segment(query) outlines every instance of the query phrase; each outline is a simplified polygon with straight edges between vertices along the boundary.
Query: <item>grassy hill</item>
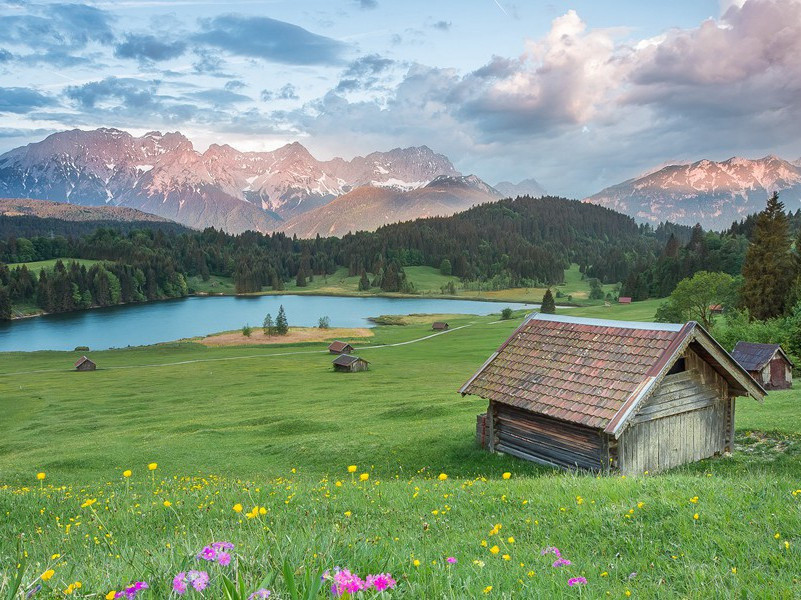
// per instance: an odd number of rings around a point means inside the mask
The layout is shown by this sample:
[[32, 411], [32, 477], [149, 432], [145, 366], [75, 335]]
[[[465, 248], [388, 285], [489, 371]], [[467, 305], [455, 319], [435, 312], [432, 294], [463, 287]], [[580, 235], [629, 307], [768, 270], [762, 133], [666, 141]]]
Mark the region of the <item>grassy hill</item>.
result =
[[[705, 461], [664, 474], [630, 478], [558, 473], [507, 457], [485, 453], [475, 447], [475, 415], [486, 408], [480, 398], [460, 397], [456, 391], [519, 322], [489, 317], [455, 317], [450, 332], [432, 338], [426, 324], [376, 328], [374, 337], [357, 343], [372, 369], [360, 374], [333, 373], [324, 344], [214, 349], [186, 343], [92, 353], [100, 370], [84, 374], [71, 371], [74, 352], [3, 353], [0, 366], [0, 541], [0, 598], [7, 594], [18, 560], [16, 542], [24, 533], [24, 590], [43, 584], [39, 597], [61, 597], [68, 585], [80, 580], [79, 597], [102, 597], [134, 581], [146, 580], [151, 588], [137, 598], [167, 598], [176, 572], [202, 568], [212, 575], [211, 598], [223, 598], [217, 587], [222, 574], [240, 573], [249, 595], [264, 577], [286, 565], [299, 576], [338, 566], [361, 573], [390, 571], [399, 583], [387, 598], [555, 598], [576, 596], [662, 598], [794, 598], [801, 593], [797, 570], [801, 540], [801, 394], [795, 391], [770, 394], [763, 406], [742, 399], [737, 405], [737, 450], [733, 456]], [[237, 544], [231, 566], [221, 567], [194, 558], [207, 543], [224, 540]], [[556, 545], [572, 564], [553, 568], [554, 556], [540, 551]], [[280, 575], [270, 586], [280, 598], [291, 598], [287, 581]], [[573, 577], [586, 577], [587, 585], [568, 586]], [[55, 574], [46, 582], [37, 578], [51, 567]]]

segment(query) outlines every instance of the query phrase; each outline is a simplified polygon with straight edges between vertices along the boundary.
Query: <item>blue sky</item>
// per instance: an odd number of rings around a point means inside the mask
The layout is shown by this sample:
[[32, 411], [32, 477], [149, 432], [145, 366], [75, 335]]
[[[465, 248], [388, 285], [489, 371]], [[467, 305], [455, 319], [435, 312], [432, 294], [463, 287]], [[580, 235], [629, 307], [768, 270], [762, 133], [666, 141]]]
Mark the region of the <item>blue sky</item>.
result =
[[321, 159], [424, 144], [450, 157], [461, 172], [477, 174], [490, 183], [534, 177], [552, 192], [579, 198], [668, 161], [778, 154], [793, 160], [801, 156], [801, 5], [799, 0], [555, 2], [488, 0], [197, 1], [187, 0], [97, 0], [80, 3], [6, 0], [0, 11], [0, 152], [36, 140], [55, 131], [74, 128], [116, 127], [137, 133], [180, 130], [201, 150], [212, 143], [226, 143], [243, 150], [267, 150], [298, 140]]

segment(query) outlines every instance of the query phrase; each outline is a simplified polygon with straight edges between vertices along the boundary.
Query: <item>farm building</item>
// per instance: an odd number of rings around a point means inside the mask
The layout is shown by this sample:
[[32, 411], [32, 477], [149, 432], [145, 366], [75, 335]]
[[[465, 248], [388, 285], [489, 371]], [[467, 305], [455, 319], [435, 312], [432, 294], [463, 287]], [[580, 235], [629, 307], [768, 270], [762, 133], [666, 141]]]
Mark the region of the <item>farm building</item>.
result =
[[349, 354], [354, 351], [353, 345], [340, 341], [333, 341], [328, 347], [329, 352], [333, 354]]
[[432, 329], [440, 331], [449, 329], [449, 324], [446, 322], [437, 321], [432, 324]]
[[732, 352], [733, 358], [746, 370], [766, 389], [786, 389], [792, 387], [792, 373], [794, 365], [779, 344], [765, 344], [740, 341], [736, 345]]
[[344, 372], [356, 372], [368, 370], [369, 362], [358, 357], [345, 354], [340, 354], [333, 362], [334, 370]]
[[748, 396], [762, 402], [766, 391], [696, 322], [684, 324], [641, 323], [538, 314], [529, 317], [460, 390], [463, 395], [476, 395], [489, 401], [487, 414], [479, 417], [477, 433], [490, 451], [505, 453], [550, 466], [605, 471], [616, 470], [626, 474], [653, 473], [733, 449], [735, 397]]
[[724, 310], [724, 308], [722, 304], [711, 304], [708, 308], [710, 314], [714, 315], [718, 315], [723, 314]]
[[631, 304], [632, 302], [632, 298], [630, 297], [624, 297], [622, 296], [618, 298], [619, 305], [620, 304]]
[[74, 365], [75, 370], [80, 371], [92, 371], [96, 370], [96, 364], [85, 356], [81, 357]]

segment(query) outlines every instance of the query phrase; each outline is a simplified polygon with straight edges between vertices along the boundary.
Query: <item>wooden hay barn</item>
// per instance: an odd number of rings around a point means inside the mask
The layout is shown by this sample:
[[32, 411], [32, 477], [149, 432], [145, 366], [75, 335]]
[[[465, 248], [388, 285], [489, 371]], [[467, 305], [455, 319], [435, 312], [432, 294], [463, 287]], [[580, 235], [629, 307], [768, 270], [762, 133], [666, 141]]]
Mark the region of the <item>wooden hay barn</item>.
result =
[[334, 354], [349, 354], [355, 350], [351, 344], [340, 341], [333, 341], [328, 347], [329, 353]]
[[630, 297], [622, 297], [622, 296], [618, 298], [618, 303], [621, 304], [631, 304], [632, 302], [632, 298]]
[[501, 452], [549, 466], [600, 471], [617, 471], [627, 474], [652, 473], [726, 452], [733, 448], [735, 397], [747, 395], [761, 402], [766, 392], [698, 323], [677, 324], [641, 323], [538, 314], [529, 317], [460, 390], [463, 395], [476, 395], [489, 401], [484, 424], [479, 416], [477, 434], [491, 452]]
[[779, 344], [765, 344], [740, 341], [735, 346], [732, 352], [733, 358], [746, 370], [767, 390], [786, 389], [792, 387], [792, 373], [794, 365]]
[[345, 354], [340, 354], [333, 362], [334, 370], [344, 372], [356, 372], [368, 370], [369, 362], [358, 357]]
[[447, 322], [443, 322], [437, 321], [432, 324], [432, 329], [435, 330], [440, 331], [447, 330], [449, 329], [449, 325]]
[[92, 371], [96, 370], [96, 363], [89, 359], [85, 355], [74, 364], [75, 370], [80, 371]]

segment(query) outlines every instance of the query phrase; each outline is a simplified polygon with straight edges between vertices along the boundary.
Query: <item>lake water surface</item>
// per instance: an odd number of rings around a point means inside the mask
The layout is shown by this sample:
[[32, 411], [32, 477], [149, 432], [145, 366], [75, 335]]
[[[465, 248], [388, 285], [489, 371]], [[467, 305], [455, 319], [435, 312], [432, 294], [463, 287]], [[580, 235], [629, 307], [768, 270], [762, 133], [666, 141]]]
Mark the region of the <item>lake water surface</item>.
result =
[[280, 305], [284, 306], [290, 326], [316, 326], [320, 316], [329, 316], [331, 327], [360, 327], [368, 325], [367, 317], [389, 314], [437, 313], [486, 315], [500, 312], [504, 307], [534, 309], [538, 305], [424, 298], [346, 297], [284, 295], [241, 297], [193, 297], [182, 299], [113, 307], [31, 318], [0, 324], [0, 351], [72, 350], [77, 346], [87, 346], [92, 350], [145, 345], [240, 328], [246, 324], [259, 328], [268, 312], [275, 319]]

